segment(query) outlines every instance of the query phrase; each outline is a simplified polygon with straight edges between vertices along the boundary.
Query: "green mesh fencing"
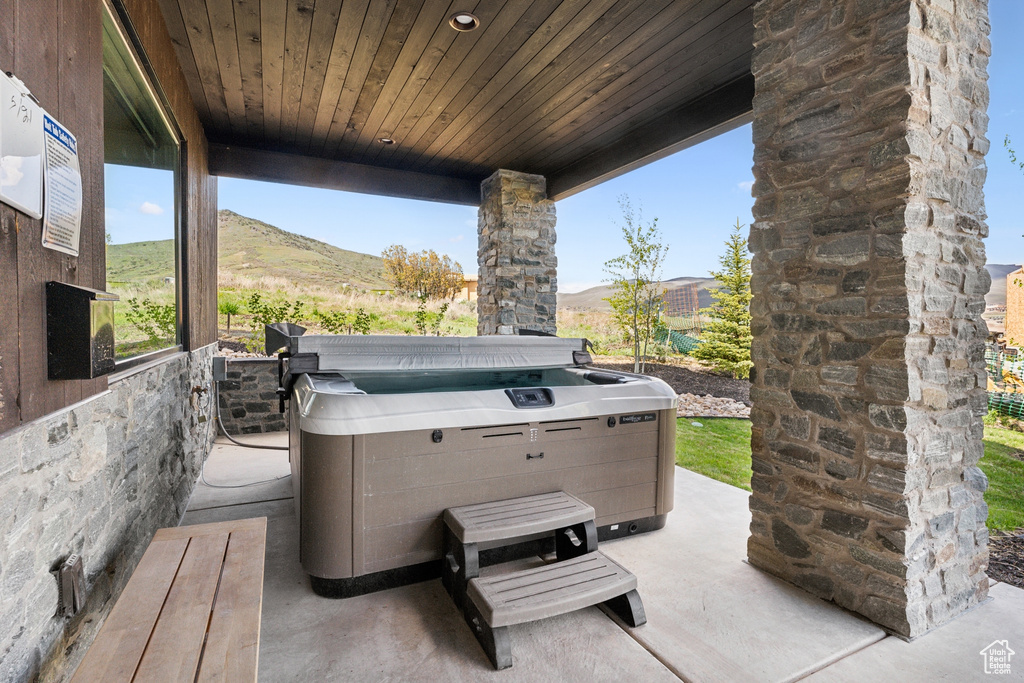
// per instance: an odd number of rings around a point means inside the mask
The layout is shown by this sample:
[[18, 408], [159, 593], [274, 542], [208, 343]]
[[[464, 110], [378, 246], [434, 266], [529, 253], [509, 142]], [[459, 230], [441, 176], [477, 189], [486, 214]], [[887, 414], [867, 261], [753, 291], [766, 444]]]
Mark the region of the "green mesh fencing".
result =
[[1020, 419], [1024, 419], [1024, 394], [1018, 393], [994, 392], [989, 392], [988, 397], [988, 406], [989, 410], [994, 410], [1001, 414]]
[[988, 409], [1018, 419], [1024, 419], [1024, 357], [1006, 354], [999, 346], [986, 344], [985, 359], [988, 381]]
[[683, 313], [672, 316], [663, 314], [661, 317], [661, 322], [666, 328], [680, 332], [684, 334], [691, 333], [700, 333], [702, 329], [702, 319], [699, 312], [694, 312], [690, 313]]
[[1016, 355], [1008, 355], [996, 345], [986, 345], [985, 358], [986, 368], [989, 380], [989, 389], [993, 392], [1017, 394], [1024, 393], [1024, 357]]
[[699, 339], [674, 330], [659, 329], [655, 331], [655, 341], [659, 343], [666, 343], [666, 339], [674, 351], [678, 353], [687, 354], [691, 352], [701, 343]]

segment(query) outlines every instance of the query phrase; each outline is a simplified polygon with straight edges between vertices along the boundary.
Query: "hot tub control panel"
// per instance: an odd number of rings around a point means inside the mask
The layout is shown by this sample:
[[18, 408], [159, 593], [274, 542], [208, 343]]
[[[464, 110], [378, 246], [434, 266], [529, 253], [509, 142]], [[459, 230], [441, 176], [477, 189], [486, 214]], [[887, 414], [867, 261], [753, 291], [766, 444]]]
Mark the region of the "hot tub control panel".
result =
[[554, 399], [550, 389], [544, 388], [514, 388], [505, 390], [506, 393], [517, 408], [533, 408], [548, 407], [554, 405]]

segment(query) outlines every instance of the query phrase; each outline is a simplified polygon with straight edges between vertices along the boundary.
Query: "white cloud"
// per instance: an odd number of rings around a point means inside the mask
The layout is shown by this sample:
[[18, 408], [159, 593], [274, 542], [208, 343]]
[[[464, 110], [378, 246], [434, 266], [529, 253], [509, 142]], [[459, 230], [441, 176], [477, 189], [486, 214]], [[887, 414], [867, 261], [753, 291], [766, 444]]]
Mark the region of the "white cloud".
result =
[[17, 186], [24, 176], [24, 174], [21, 169], [23, 158], [14, 156], [5, 156], [2, 161], [2, 166], [0, 166], [0, 183], [4, 186]]
[[745, 181], [737, 184], [737, 187], [748, 192], [751, 191], [753, 185], [755, 181], [753, 180]]
[[144, 214], [153, 215], [161, 215], [165, 210], [157, 204], [146, 201], [141, 204], [139, 211]]
[[464, 235], [461, 234], [454, 237], [450, 238], [449, 237], [449, 242], [454, 243], [458, 243], [464, 240]]
[[464, 226], [475, 229], [478, 227], [478, 220], [475, 218], [471, 219], [464, 220]]

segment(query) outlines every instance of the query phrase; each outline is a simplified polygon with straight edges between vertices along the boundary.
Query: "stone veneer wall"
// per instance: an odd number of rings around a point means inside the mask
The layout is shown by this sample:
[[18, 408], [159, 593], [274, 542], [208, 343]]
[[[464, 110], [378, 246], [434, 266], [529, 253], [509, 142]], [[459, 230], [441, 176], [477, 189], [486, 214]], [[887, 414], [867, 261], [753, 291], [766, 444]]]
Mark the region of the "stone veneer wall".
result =
[[752, 523], [747, 555], [753, 564], [865, 616], [902, 636], [915, 637], [983, 600], [988, 593], [985, 477], [978, 468], [985, 401], [983, 297], [991, 283], [985, 270], [983, 184], [985, 175], [988, 38], [985, 0], [764, 0], [755, 7], [754, 196], [752, 308], [754, 339]]
[[[191, 353], [182, 353], [142, 368], [110, 383], [108, 391], [0, 436], [0, 681], [64, 680], [77, 665], [157, 529], [178, 524], [213, 440], [210, 383], [215, 344]], [[58, 605], [57, 581], [51, 572], [72, 552], [82, 556], [88, 589], [85, 609], [70, 620], [55, 616]]]
[[276, 358], [260, 359], [228, 359], [227, 364], [227, 380], [220, 383], [219, 392], [220, 415], [225, 428], [233, 437], [242, 434], [287, 431], [287, 425], [284, 414], [279, 413], [279, 404], [276, 392], [278, 385], [278, 362]]
[[516, 334], [520, 328], [552, 333], [556, 331], [557, 259], [554, 253], [556, 220], [554, 202], [546, 198], [546, 179], [542, 176], [499, 169], [481, 184], [481, 204], [478, 215], [478, 335]]

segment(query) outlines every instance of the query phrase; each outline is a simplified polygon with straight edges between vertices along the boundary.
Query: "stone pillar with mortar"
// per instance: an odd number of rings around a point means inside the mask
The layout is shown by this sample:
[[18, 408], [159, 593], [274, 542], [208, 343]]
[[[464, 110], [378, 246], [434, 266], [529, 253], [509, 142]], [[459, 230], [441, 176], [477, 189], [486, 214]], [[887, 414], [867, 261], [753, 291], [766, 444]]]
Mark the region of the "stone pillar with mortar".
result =
[[555, 203], [546, 196], [546, 179], [542, 176], [500, 169], [481, 183], [481, 204], [478, 215], [478, 335], [515, 334], [522, 328], [552, 333], [556, 330], [557, 259], [554, 252], [555, 239]]
[[985, 269], [983, 184], [986, 173], [989, 33], [986, 0], [763, 0], [755, 6], [754, 217], [750, 240], [753, 262], [752, 518], [747, 554], [752, 564], [870, 619], [902, 637], [916, 637], [984, 600], [988, 593], [985, 476], [976, 466], [982, 454], [982, 416], [986, 410], [983, 313], [990, 279]]

